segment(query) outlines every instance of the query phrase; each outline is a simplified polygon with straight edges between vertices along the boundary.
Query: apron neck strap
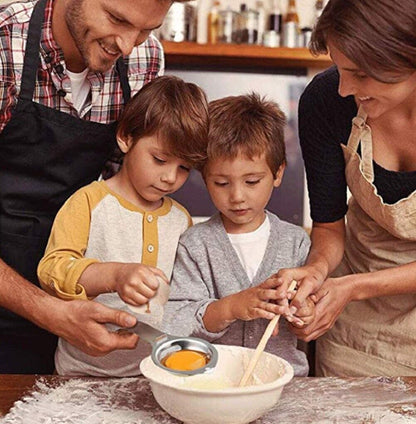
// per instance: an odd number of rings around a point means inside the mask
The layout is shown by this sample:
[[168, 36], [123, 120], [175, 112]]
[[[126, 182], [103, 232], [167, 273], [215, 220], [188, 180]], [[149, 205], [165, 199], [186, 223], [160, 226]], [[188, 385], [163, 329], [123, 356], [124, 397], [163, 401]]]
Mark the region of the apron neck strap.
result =
[[357, 115], [353, 118], [351, 132], [347, 144], [352, 150], [357, 151], [361, 138], [361, 134], [366, 126], [366, 121], [367, 115], [361, 105], [358, 110]]
[[371, 129], [366, 123], [367, 115], [361, 104], [356, 116], [353, 119], [351, 132], [347, 144], [349, 148], [355, 152], [357, 152], [359, 146], [361, 146], [361, 152], [362, 172], [367, 180], [373, 184], [374, 178], [372, 143]]
[[39, 49], [42, 27], [47, 0], [39, 0], [34, 7], [34, 8], [29, 25], [27, 42], [25, 52], [21, 88], [19, 97], [25, 100], [32, 101], [35, 85], [37, 73], [40, 63], [40, 58]]
[[116, 64], [116, 68], [118, 72], [120, 80], [122, 90], [123, 94], [124, 104], [125, 106], [131, 96], [131, 89], [128, 80], [127, 71], [127, 67], [123, 59], [123, 57], [121, 57], [117, 60]]

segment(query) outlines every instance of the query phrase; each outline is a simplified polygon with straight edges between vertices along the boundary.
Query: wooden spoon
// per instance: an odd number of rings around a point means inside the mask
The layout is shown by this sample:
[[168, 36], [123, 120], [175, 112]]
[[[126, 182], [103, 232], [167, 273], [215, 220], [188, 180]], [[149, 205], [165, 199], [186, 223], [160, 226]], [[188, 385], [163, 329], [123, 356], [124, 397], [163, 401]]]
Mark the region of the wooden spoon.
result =
[[[276, 315], [269, 323], [257, 347], [256, 348], [254, 353], [250, 360], [250, 361], [240, 381], [239, 386], [240, 388], [246, 385], [254, 370], [261, 355], [265, 348], [268, 341], [272, 334], [275, 327], [280, 319], [280, 315]], [[288, 291], [293, 291], [295, 288], [297, 283], [294, 279], [289, 286]]]

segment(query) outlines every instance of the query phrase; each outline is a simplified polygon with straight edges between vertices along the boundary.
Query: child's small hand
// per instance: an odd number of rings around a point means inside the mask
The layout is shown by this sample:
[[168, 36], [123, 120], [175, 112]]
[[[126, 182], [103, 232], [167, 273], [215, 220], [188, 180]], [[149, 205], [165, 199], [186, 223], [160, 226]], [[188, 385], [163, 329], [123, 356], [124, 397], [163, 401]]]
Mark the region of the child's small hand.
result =
[[114, 290], [118, 293], [121, 299], [127, 303], [136, 306], [142, 305], [148, 302], [156, 293], [159, 286], [159, 277], [169, 283], [168, 279], [162, 271], [154, 267], [136, 263], [126, 263], [120, 265], [116, 273], [115, 278]]
[[268, 279], [259, 285], [242, 291], [232, 296], [230, 308], [234, 319], [238, 319], [247, 321], [259, 318], [272, 319], [275, 315], [279, 313], [280, 306], [272, 301], [277, 301], [277, 294], [275, 288], [276, 284], [276, 280], [272, 279]]

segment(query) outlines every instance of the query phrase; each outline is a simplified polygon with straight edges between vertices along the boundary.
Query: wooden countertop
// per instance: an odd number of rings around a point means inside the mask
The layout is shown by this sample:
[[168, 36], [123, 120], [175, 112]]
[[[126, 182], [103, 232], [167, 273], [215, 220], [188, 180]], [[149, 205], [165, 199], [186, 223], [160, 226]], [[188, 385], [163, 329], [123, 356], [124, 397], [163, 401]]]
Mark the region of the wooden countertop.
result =
[[332, 65], [332, 62], [328, 56], [324, 55], [317, 57], [312, 56], [308, 49], [304, 48], [269, 47], [237, 44], [199, 44], [191, 42], [180, 42], [162, 41], [165, 53], [166, 63], [166, 67], [177, 66], [181, 67], [196, 66], [203, 68], [208, 67], [234, 67], [247, 69], [260, 68], [268, 69], [273, 68], [317, 68], [324, 69]]
[[[103, 422], [100, 414], [107, 414], [105, 418], [114, 417], [112, 423], [131, 422], [176, 424], [180, 422], [172, 418], [159, 407], [153, 397], [148, 383], [144, 377], [122, 379], [108, 378], [69, 378], [57, 376], [13, 375], [0, 375], [0, 416], [7, 414], [4, 423], [63, 423], [93, 422], [86, 419], [88, 413], [95, 418], [94, 423]], [[416, 422], [416, 377], [406, 377], [390, 378], [385, 377], [363, 378], [295, 378], [284, 388], [282, 396], [277, 406], [254, 423], [262, 424], [335, 423], [361, 424], [390, 423], [405, 423]], [[40, 415], [43, 420], [36, 420], [36, 414]], [[77, 417], [77, 410], [82, 417], [83, 421]], [[13, 406], [13, 402], [24, 399]], [[123, 417], [128, 417], [129, 421], [123, 421]], [[32, 409], [28, 419], [26, 415]], [[68, 404], [69, 398], [73, 406]], [[72, 417], [67, 418], [66, 413]]]

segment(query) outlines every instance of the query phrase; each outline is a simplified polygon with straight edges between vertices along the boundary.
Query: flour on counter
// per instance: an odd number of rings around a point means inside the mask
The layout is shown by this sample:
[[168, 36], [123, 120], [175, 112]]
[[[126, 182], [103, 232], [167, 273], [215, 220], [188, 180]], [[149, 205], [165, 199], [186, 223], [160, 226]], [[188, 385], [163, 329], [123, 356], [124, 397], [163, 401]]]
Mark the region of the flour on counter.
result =
[[15, 403], [13, 407], [5, 417], [0, 419], [0, 424], [129, 424], [170, 424], [179, 422], [160, 409], [155, 402], [148, 384], [144, 379], [128, 378], [105, 380], [96, 380], [92, 381], [79, 379], [69, 380], [54, 387], [41, 378], [34, 385], [31, 393]]
[[[416, 424], [416, 395], [414, 389], [410, 390], [409, 386], [402, 379], [383, 377], [365, 378], [357, 380], [343, 380], [335, 377], [326, 379], [298, 378], [292, 381], [283, 391], [282, 397], [274, 409], [254, 423], [259, 424], [292, 424], [296, 423], [311, 424]], [[374, 381], [379, 387], [376, 399], [374, 393]]]
[[[337, 378], [318, 379], [310, 378], [295, 378], [284, 389], [281, 398], [275, 408], [252, 424], [412, 424], [416, 424], [416, 399], [415, 388], [410, 388], [404, 380], [382, 377], [345, 380]], [[153, 397], [149, 384], [144, 378], [98, 379], [89, 380], [73, 379], [63, 382], [49, 384], [40, 377], [29, 393], [14, 405], [10, 412], [4, 418], [0, 418], [0, 424], [181, 424], [159, 408]], [[374, 392], [374, 384], [378, 386], [377, 397]]]

